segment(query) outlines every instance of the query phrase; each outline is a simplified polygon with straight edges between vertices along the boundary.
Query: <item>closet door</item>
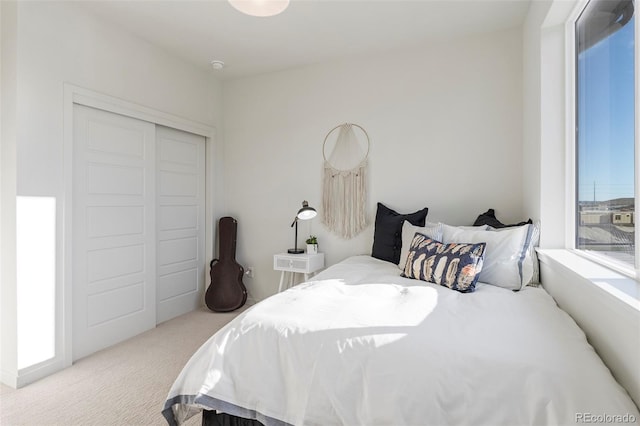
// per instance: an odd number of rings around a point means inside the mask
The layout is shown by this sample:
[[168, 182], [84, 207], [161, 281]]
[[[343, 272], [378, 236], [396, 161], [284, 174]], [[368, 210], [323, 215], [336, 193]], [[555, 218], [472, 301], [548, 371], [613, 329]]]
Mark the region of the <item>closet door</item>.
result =
[[156, 323], [156, 159], [155, 124], [79, 105], [74, 105], [73, 222], [73, 356], [74, 360], [121, 341], [154, 327]]
[[204, 257], [205, 244], [204, 240], [205, 214], [205, 139], [201, 136], [160, 126], [157, 126], [157, 210], [158, 214], [157, 229], [158, 240], [157, 251], [157, 323], [162, 322], [200, 307], [203, 303], [204, 279], [206, 261]]

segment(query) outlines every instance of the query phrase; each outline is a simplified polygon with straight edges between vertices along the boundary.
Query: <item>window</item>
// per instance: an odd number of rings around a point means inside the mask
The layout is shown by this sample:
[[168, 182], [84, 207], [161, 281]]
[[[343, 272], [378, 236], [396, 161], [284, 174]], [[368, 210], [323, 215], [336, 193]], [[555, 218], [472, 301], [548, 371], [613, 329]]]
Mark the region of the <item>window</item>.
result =
[[576, 60], [575, 64], [576, 80], [576, 248], [594, 253], [635, 268], [636, 253], [634, 220], [636, 176], [635, 163], [636, 150], [635, 125], [635, 21], [633, 0], [590, 0], [575, 23]]

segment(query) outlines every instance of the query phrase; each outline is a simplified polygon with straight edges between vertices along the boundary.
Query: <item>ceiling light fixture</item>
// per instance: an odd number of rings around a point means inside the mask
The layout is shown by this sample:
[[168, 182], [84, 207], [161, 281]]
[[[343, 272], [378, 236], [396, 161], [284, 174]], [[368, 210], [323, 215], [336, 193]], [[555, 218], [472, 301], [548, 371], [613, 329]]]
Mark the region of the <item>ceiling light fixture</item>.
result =
[[284, 11], [289, 6], [289, 0], [228, 0], [231, 5], [236, 9], [241, 12], [251, 16], [263, 17], [274, 16]]

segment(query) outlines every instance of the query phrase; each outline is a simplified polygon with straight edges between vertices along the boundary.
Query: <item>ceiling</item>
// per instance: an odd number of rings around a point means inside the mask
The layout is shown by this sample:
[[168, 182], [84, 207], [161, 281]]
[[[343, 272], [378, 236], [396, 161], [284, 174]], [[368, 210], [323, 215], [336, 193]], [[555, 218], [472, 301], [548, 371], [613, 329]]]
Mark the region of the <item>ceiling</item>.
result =
[[[414, 47], [436, 39], [465, 36], [521, 26], [531, 0], [292, 0], [288, 9], [274, 17], [259, 18], [243, 15], [224, 0], [118, 1], [93, 0], [73, 2], [79, 7], [119, 26], [181, 57], [185, 60], [217, 73], [223, 79], [252, 75], [338, 59], [355, 55], [380, 54], [393, 49]], [[215, 72], [210, 65], [211, 60], [225, 61], [225, 69]]]

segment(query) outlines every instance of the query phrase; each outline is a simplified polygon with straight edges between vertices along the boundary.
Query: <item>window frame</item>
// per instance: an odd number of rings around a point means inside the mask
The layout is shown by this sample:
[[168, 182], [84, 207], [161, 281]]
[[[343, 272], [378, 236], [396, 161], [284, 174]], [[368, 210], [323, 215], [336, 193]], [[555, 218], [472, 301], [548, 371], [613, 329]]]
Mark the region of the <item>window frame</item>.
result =
[[[590, 0], [577, 0], [565, 23], [565, 81], [566, 85], [565, 108], [565, 117], [566, 123], [565, 134], [566, 146], [565, 150], [566, 156], [566, 193], [565, 244], [566, 248], [575, 253], [592, 261], [636, 280], [640, 282], [640, 232], [635, 232], [635, 253], [634, 266], [597, 252], [580, 249], [576, 247], [577, 235], [576, 228], [578, 219], [577, 208], [577, 151], [576, 147], [577, 109], [577, 62], [575, 29], [577, 21]], [[634, 63], [635, 73], [634, 96], [635, 100], [634, 153], [634, 194], [635, 200], [640, 200], [640, 69], [640, 20], [638, 16], [637, 0], [634, 0], [634, 17]], [[638, 210], [634, 208], [634, 225], [638, 224], [639, 215]]]

